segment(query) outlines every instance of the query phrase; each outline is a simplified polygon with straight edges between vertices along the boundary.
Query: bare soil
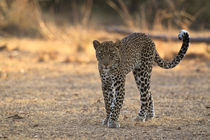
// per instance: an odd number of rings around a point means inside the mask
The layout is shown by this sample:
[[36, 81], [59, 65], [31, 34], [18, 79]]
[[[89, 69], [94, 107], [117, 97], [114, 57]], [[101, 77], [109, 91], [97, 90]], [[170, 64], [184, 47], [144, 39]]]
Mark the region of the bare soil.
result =
[[122, 127], [118, 129], [110, 129], [100, 123], [105, 116], [105, 112], [101, 88], [101, 84], [97, 68], [96, 60], [84, 62], [68, 60], [64, 60], [62, 56], [62, 61], [55, 56], [57, 55], [61, 56], [65, 54], [60, 52], [41, 54], [35, 49], [31, 50], [27, 48], [23, 50], [21, 47], [13, 48], [15, 47], [0, 51], [0, 119], [0, 139], [96, 139], [178, 139], [176, 140], [185, 139], [200, 139], [205, 140], [210, 139], [210, 63], [209, 59], [194, 60], [193, 58], [183, 60], [180, 65], [171, 70], [165, 70], [155, 66], [153, 68], [151, 89], [155, 103], [155, 108], [156, 116], [152, 121], [135, 123], [133, 120], [137, 115], [139, 108], [139, 94], [132, 74], [128, 75], [126, 81], [126, 95], [119, 121]]

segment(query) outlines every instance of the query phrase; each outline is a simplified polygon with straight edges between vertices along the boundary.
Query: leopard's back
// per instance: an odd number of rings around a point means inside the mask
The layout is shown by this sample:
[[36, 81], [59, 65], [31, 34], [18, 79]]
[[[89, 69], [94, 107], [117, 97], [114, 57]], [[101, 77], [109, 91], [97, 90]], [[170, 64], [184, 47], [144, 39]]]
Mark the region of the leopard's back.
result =
[[120, 46], [121, 64], [121, 70], [126, 74], [134, 69], [135, 66], [141, 64], [145, 59], [145, 57], [149, 57], [151, 62], [155, 61], [154, 60], [155, 55], [154, 54], [155, 46], [153, 42], [148, 35], [147, 35], [143, 33], [132, 33], [121, 40], [122, 44], [121, 48]]

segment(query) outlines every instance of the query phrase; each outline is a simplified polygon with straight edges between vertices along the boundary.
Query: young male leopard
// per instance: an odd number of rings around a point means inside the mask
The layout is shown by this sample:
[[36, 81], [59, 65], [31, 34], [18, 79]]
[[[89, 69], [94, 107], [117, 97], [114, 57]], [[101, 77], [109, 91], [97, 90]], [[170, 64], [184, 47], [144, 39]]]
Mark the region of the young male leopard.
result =
[[106, 113], [107, 113], [106, 117], [103, 122], [104, 125], [108, 125], [109, 128], [116, 128], [120, 127], [118, 120], [121, 108], [123, 103], [125, 92], [125, 78], [128, 73], [132, 71], [138, 88], [140, 92], [140, 110], [135, 120], [138, 121], [144, 121], [150, 119], [154, 117], [154, 111], [152, 95], [150, 89], [150, 81], [152, 69], [153, 62], [156, 62], [159, 66], [163, 68], [168, 69], [175, 67], [182, 59], [186, 53], [189, 46], [189, 35], [187, 31], [181, 30], [178, 36], [179, 40], [183, 40], [182, 46], [176, 57], [171, 61], [167, 61], [162, 59], [159, 55], [155, 47], [154, 43], [149, 36], [143, 33], [133, 33], [122, 39], [114, 43], [111, 41], [106, 41], [101, 43], [95, 39], [93, 42], [94, 47], [96, 51], [96, 56], [98, 63], [98, 67], [102, 83], [102, 89], [104, 98]]

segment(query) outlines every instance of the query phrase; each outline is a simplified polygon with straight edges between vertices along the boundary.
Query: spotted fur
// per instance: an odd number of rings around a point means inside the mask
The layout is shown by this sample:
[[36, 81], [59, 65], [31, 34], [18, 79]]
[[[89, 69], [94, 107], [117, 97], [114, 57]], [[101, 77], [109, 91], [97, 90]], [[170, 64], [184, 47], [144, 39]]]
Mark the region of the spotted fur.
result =
[[152, 94], [150, 90], [150, 82], [153, 62], [156, 62], [159, 66], [163, 68], [168, 69], [175, 67], [182, 59], [186, 53], [189, 46], [189, 35], [187, 31], [183, 30], [179, 33], [178, 38], [183, 41], [182, 46], [176, 57], [171, 61], [167, 61], [162, 59], [159, 55], [155, 47], [154, 43], [149, 36], [143, 33], [133, 33], [115, 43], [111, 41], [106, 41], [101, 43], [95, 39], [93, 42], [94, 47], [96, 51], [96, 56], [98, 63], [98, 67], [102, 83], [102, 89], [103, 93], [106, 112], [106, 117], [103, 122], [103, 124], [111, 128], [116, 128], [120, 127], [118, 120], [121, 108], [123, 103], [125, 92], [125, 78], [128, 73], [132, 71], [138, 88], [140, 93], [140, 110], [135, 120], [138, 121], [144, 121], [150, 119], [154, 117], [154, 107], [153, 103]]

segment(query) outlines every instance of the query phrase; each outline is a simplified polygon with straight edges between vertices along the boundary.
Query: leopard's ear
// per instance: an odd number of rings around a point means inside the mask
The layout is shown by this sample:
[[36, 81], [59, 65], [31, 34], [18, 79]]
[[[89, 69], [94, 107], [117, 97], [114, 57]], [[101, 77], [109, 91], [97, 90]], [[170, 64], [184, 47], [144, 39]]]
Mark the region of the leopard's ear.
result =
[[93, 43], [93, 45], [95, 49], [99, 46], [100, 46], [100, 42], [96, 40], [94, 40]]
[[116, 42], [115, 43], [117, 48], [119, 49], [122, 44], [121, 40], [116, 40]]

